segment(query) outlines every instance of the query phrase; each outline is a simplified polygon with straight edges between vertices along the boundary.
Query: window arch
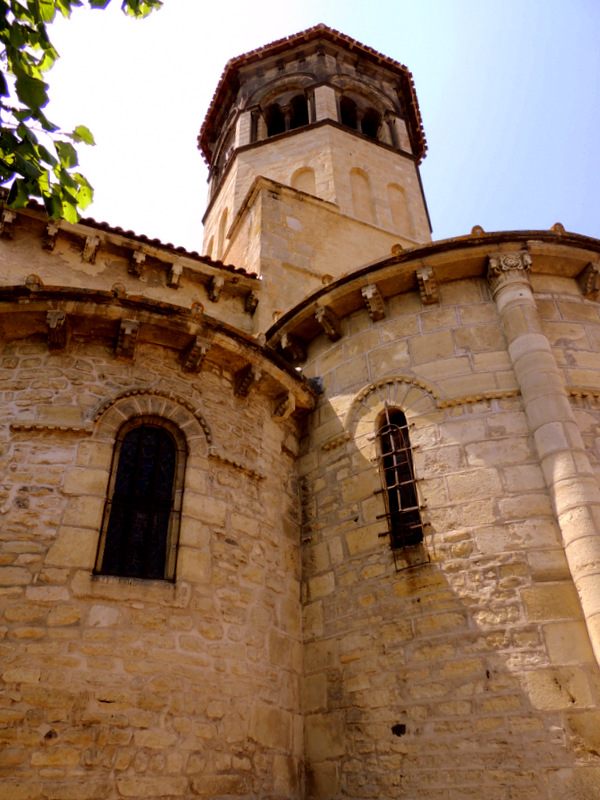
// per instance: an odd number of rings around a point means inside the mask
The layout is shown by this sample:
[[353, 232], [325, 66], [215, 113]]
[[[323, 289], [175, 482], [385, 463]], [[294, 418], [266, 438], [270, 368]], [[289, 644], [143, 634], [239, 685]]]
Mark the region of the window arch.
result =
[[350, 172], [350, 179], [351, 191], [354, 215], [358, 218], [371, 223], [375, 223], [375, 211], [369, 178], [366, 172], [358, 168], [353, 168]]
[[267, 135], [269, 137], [285, 132], [286, 128], [284, 113], [278, 103], [274, 103], [268, 107], [266, 111]]
[[292, 188], [302, 191], [315, 196], [316, 194], [316, 184], [315, 173], [313, 169], [309, 167], [303, 167], [296, 170], [293, 174], [291, 180], [291, 184]]
[[346, 96], [343, 96], [340, 101], [340, 120], [342, 125], [357, 130], [358, 128], [358, 113], [357, 104], [350, 98]]
[[374, 139], [378, 139], [378, 135], [381, 124], [381, 115], [373, 108], [367, 108], [363, 115], [361, 122], [361, 132], [367, 136]]
[[423, 528], [417, 494], [407, 420], [404, 413], [400, 410], [386, 407], [378, 432], [379, 464], [388, 521], [392, 547], [396, 549], [408, 547], [420, 543], [423, 539]]
[[227, 230], [228, 214], [228, 210], [226, 207], [222, 213], [220, 218], [218, 232], [217, 250], [216, 257], [218, 259], [222, 259], [224, 254]]
[[308, 124], [309, 120], [307, 99], [302, 93], [292, 98], [290, 102], [290, 129], [294, 129]]
[[187, 446], [182, 432], [170, 421], [157, 416], [149, 415], [128, 420], [120, 429], [114, 447], [111, 471], [95, 570], [98, 574], [137, 578], [174, 580], [183, 491]]

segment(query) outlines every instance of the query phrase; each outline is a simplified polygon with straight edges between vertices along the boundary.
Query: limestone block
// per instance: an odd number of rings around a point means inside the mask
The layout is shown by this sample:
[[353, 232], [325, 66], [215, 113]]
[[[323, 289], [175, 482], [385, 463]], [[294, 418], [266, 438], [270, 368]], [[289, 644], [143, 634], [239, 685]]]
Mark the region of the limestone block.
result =
[[581, 669], [574, 667], [563, 667], [565, 668], [540, 669], [523, 673], [523, 684], [529, 700], [534, 708], [548, 710], [569, 709], [581, 707], [588, 707], [593, 705], [593, 695], [585, 672]]
[[328, 572], [323, 574], [309, 579], [309, 593], [311, 600], [331, 594], [335, 588], [335, 576], [333, 571]]
[[120, 794], [125, 797], [143, 798], [144, 797], [180, 797], [186, 794], [188, 787], [188, 780], [184, 777], [167, 777], [156, 775], [149, 777], [143, 777], [138, 775], [134, 777], [117, 779], [117, 787]]
[[78, 495], [92, 495], [104, 497], [106, 494], [108, 479], [108, 471], [98, 469], [72, 468], [66, 471], [63, 489], [65, 494]]
[[543, 625], [543, 631], [546, 644], [551, 661], [556, 665], [581, 664], [588, 662], [594, 663], [594, 657], [586, 627], [583, 622], [559, 622]]
[[[446, 480], [450, 499], [454, 503], [460, 503], [464, 501], [494, 497], [502, 495], [502, 484], [497, 470], [489, 468], [472, 470], [447, 476]], [[488, 463], [494, 463], [493, 458], [489, 457]]]
[[582, 615], [576, 590], [572, 583], [566, 582], [548, 583], [542, 584], [520, 590], [527, 618], [531, 621], [546, 621], [562, 619], [579, 619]]
[[456, 354], [454, 341], [452, 337], [452, 333], [448, 330], [442, 330], [413, 337], [410, 341], [410, 347], [413, 363], [417, 364], [450, 357]]
[[95, 562], [99, 531], [89, 528], [80, 528], [63, 525], [59, 530], [57, 538], [51, 547], [46, 557], [46, 564], [67, 567], [78, 567], [92, 569]]
[[84, 520], [86, 525], [95, 530], [99, 531], [102, 521], [102, 516], [105, 500], [105, 496], [97, 496], [84, 495], [71, 497], [63, 515], [63, 520], [64, 525], [78, 527]]
[[209, 495], [201, 495], [191, 491], [184, 492], [182, 515], [191, 517], [209, 525], [224, 526], [227, 515], [227, 504]]
[[31, 572], [27, 569], [23, 567], [7, 566], [0, 566], [0, 586], [13, 586], [26, 585], [31, 583], [33, 577]]
[[305, 720], [305, 740], [306, 756], [309, 761], [314, 762], [342, 756], [345, 752], [344, 717], [342, 712], [331, 712], [322, 714], [308, 714]]
[[527, 555], [527, 559], [530, 573], [533, 580], [538, 581], [562, 581], [570, 579], [570, 573], [563, 548], [555, 547], [557, 548], [546, 550], [532, 550]]
[[177, 578], [180, 580], [188, 580], [194, 582], [205, 583], [209, 581], [211, 572], [211, 558], [210, 553], [201, 551], [188, 547], [179, 547], [177, 563]]
[[292, 744], [292, 715], [287, 711], [267, 704], [260, 700], [256, 700], [251, 711], [248, 728], [248, 738], [264, 746], [290, 752]]
[[380, 545], [379, 533], [385, 532], [385, 520], [380, 522], [365, 526], [348, 532], [345, 536], [348, 552], [352, 555], [374, 549]]
[[324, 710], [327, 708], [327, 677], [325, 673], [317, 673], [306, 677], [305, 676], [303, 688], [303, 708], [305, 713]]
[[338, 768], [337, 763], [333, 762], [308, 763], [306, 767], [307, 791], [307, 797], [311, 800], [330, 800], [338, 795]]

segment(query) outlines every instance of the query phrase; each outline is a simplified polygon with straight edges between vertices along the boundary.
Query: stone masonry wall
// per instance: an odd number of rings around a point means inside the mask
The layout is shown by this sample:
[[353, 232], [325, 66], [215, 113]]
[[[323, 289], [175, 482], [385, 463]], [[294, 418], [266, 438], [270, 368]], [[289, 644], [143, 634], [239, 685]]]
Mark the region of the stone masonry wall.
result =
[[[199, 376], [182, 375], [171, 352], [149, 344], [139, 348], [134, 363], [120, 362], [101, 344], [74, 343], [65, 353], [49, 354], [46, 343], [29, 339], [3, 344], [0, 360], [2, 474], [0, 478], [0, 652], [3, 670], [0, 685], [0, 770], [3, 800], [39, 800], [244, 796], [288, 798], [301, 797], [302, 720], [300, 715], [301, 635], [299, 588], [297, 489], [292, 469], [297, 437], [292, 424], [272, 421], [270, 400], [256, 391], [246, 399], [234, 397], [230, 374], [209, 358]], [[178, 423], [188, 438], [188, 454], [176, 582], [144, 581], [92, 576], [115, 432], [126, 418], [141, 413], [161, 414]]]
[[[304, 699], [308, 797], [330, 800], [343, 797], [454, 800], [487, 797], [522, 800], [595, 797], [599, 780], [600, 678], [562, 546], [560, 533], [518, 392], [497, 310], [484, 279], [470, 279], [439, 285], [440, 303], [425, 307], [415, 292], [387, 299], [387, 316], [374, 324], [363, 309], [342, 320], [342, 338], [334, 344], [323, 335], [312, 343], [305, 373], [323, 376], [324, 390], [300, 459], [304, 501], [303, 566], [305, 665]], [[390, 550], [375, 449], [378, 420], [385, 405], [402, 408], [408, 419], [425, 529], [425, 544], [404, 555]], [[569, 297], [552, 306], [570, 313], [564, 327], [574, 328]], [[574, 302], [580, 316], [593, 313], [580, 295]], [[596, 356], [587, 351], [576, 356], [589, 364]]]

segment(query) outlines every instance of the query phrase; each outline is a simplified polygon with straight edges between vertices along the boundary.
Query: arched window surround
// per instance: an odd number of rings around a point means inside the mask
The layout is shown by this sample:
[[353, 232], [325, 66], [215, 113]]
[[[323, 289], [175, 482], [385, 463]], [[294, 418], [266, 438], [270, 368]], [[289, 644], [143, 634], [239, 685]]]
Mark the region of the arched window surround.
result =
[[[119, 428], [113, 450], [112, 462], [94, 573], [101, 575], [114, 575], [127, 578], [163, 579], [171, 581], [175, 579], [185, 471], [188, 450], [185, 435], [171, 420], [158, 415], [148, 414], [131, 417]], [[151, 503], [133, 493], [119, 496], [118, 482], [124, 442], [131, 441], [130, 434], [139, 429], [146, 430], [151, 429], [163, 431], [162, 441], [170, 442], [173, 460], [169, 502], [160, 507], [154, 499]], [[130, 530], [120, 529], [117, 518], [112, 514], [117, 509], [131, 521], [133, 515], [143, 511], [149, 517], [151, 526], [156, 526], [157, 515], [162, 515], [160, 536], [164, 539], [164, 553], [162, 546], [159, 553], [151, 556], [153, 564], [147, 556], [151, 544], [150, 537], [151, 532], [146, 528], [141, 545], [138, 541], [136, 553], [131, 555], [131, 548], [135, 548]], [[133, 568], [134, 555], [140, 556], [140, 547], [143, 551], [144, 569]], [[165, 522], [164, 517], [168, 509], [168, 516]], [[113, 552], [116, 547], [120, 553]], [[127, 537], [124, 541], [120, 536]], [[139, 460], [139, 451], [136, 456]]]

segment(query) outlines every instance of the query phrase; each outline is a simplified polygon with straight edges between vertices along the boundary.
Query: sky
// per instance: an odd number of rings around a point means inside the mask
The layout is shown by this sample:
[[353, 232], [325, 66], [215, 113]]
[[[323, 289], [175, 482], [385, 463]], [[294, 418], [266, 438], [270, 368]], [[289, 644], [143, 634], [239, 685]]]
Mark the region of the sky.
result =
[[62, 58], [48, 75], [51, 100], [46, 115], [67, 130], [80, 123], [90, 127], [96, 138], [96, 147], [79, 146], [82, 170], [95, 188], [95, 201], [85, 213], [101, 221], [201, 252], [207, 171], [195, 139], [227, 59], [322, 22], [405, 64], [413, 73], [429, 150], [420, 168], [435, 239], [468, 234], [475, 224], [487, 231], [549, 228], [558, 221], [571, 231], [600, 238], [600, 2], [596, 0], [277, 0], [165, 0], [162, 10], [141, 21], [125, 18], [116, 0], [105, 10], [77, 9], [69, 20], [58, 19], [52, 26], [51, 38]]

